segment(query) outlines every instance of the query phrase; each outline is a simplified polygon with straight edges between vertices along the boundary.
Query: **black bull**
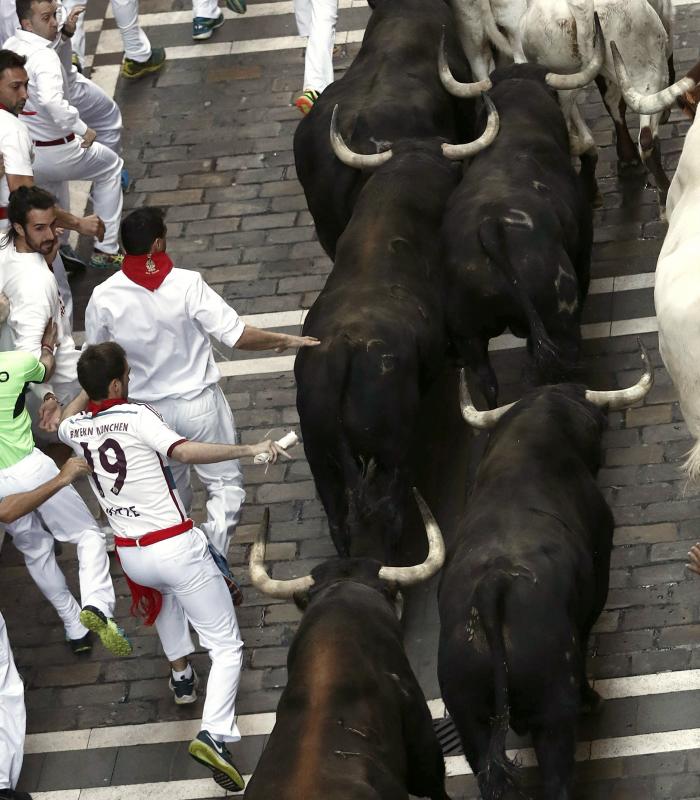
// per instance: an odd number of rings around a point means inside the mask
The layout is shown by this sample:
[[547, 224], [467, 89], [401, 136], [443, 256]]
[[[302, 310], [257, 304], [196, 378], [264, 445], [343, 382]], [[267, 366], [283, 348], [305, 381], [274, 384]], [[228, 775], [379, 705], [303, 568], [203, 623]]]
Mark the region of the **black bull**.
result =
[[331, 258], [335, 260], [337, 241], [350, 219], [353, 207], [366, 175], [337, 161], [329, 143], [329, 132], [333, 107], [338, 104], [341, 111], [340, 133], [355, 152], [373, 154], [402, 138], [441, 137], [450, 142], [471, 139], [473, 119], [472, 101], [459, 101], [449, 95], [440, 82], [437, 69], [438, 49], [443, 25], [446, 30], [446, 42], [449, 64], [461, 81], [471, 81], [469, 68], [456, 35], [453, 16], [445, 0], [379, 0], [368, 24], [360, 51], [344, 76], [326, 88], [308, 115], [300, 123], [293, 138], [296, 170], [315, 224], [320, 243]]
[[606, 600], [614, 518], [595, 482], [605, 415], [586, 398], [584, 387], [567, 384], [533, 391], [506, 414], [494, 430], [478, 471], [467, 514], [448, 552], [439, 591], [440, 637], [438, 670], [442, 696], [460, 734], [465, 754], [487, 800], [510, 796], [517, 783], [515, 766], [505, 757], [504, 745], [509, 723], [519, 733], [531, 732], [541, 772], [546, 800], [568, 800], [574, 759], [576, 721], [580, 706], [597, 698], [586, 679], [585, 664], [588, 635]]
[[[334, 559], [314, 568], [310, 577], [277, 583], [265, 576], [263, 584], [256, 579], [251, 556], [251, 573], [255, 586], [266, 592], [264, 583], [293, 586], [294, 597], [304, 614], [288, 654], [288, 680], [277, 709], [276, 723], [244, 797], [251, 800], [408, 800], [408, 795], [449, 800], [444, 788], [445, 770], [441, 748], [433, 729], [429, 709], [403, 649], [401, 626], [394, 611], [395, 583], [383, 574], [381, 563], [368, 559]], [[407, 583], [428, 579], [441, 566], [444, 550], [431, 563], [408, 569], [422, 571]], [[267, 592], [281, 598], [285, 593]]]
[[447, 198], [459, 179], [459, 170], [442, 155], [438, 141], [416, 142], [395, 143], [393, 157], [370, 177], [363, 189], [351, 221], [340, 240], [335, 265], [322, 292], [308, 314], [303, 332], [321, 339], [320, 347], [301, 349], [296, 360], [297, 405], [307, 459], [328, 518], [333, 542], [341, 555], [370, 556], [388, 563], [402, 532], [404, 511], [413, 480], [408, 463], [422, 397], [442, 368], [445, 348], [444, 326], [439, 290], [437, 234]]
[[582, 182], [572, 166], [566, 125], [554, 91], [545, 84], [546, 68], [533, 65], [518, 64], [492, 73], [493, 88], [489, 93], [501, 117], [500, 133], [492, 145], [477, 155], [465, 169], [463, 180], [448, 202], [442, 228], [445, 312], [451, 344], [462, 363], [474, 372], [490, 408], [497, 404], [497, 382], [488, 357], [488, 342], [509, 328], [515, 335], [526, 337], [538, 369], [537, 382], [561, 381], [577, 359], [580, 345], [580, 313], [588, 289], [592, 240], [592, 211]]

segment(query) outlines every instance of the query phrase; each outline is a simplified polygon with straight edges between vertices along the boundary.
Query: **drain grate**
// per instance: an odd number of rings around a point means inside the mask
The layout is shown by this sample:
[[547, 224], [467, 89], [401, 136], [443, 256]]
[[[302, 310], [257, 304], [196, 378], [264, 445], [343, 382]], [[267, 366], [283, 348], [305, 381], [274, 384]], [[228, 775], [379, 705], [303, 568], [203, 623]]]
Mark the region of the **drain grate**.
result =
[[444, 756], [453, 756], [462, 754], [462, 749], [460, 739], [451, 717], [433, 720], [433, 727], [439, 742], [442, 748]]

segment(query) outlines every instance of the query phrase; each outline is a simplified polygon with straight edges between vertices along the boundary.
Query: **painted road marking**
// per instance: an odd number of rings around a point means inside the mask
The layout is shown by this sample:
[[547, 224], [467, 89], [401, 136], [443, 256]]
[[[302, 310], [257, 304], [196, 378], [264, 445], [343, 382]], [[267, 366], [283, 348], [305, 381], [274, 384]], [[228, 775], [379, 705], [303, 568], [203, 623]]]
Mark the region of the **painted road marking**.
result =
[[[200, 727], [199, 720], [165, 722], [128, 725], [33, 734], [27, 735], [25, 743], [25, 753], [40, 753], [95, 749], [106, 747], [125, 747], [138, 745], [185, 741], [195, 737]], [[612, 699], [700, 690], [700, 669], [695, 669], [599, 680], [592, 684], [604, 699]], [[274, 727], [276, 716], [275, 712], [238, 715], [237, 724], [243, 737], [269, 735]], [[441, 698], [427, 701], [433, 720], [445, 717], [445, 707]]]

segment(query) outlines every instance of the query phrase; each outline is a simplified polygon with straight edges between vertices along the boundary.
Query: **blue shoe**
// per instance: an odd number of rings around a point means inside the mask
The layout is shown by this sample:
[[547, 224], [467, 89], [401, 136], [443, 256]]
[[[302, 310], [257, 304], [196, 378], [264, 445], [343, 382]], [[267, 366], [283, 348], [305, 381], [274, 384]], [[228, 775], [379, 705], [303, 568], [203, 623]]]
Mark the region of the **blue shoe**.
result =
[[202, 730], [190, 743], [188, 749], [189, 754], [197, 761], [211, 770], [215, 781], [218, 785], [230, 791], [242, 791], [246, 786], [241, 774], [233, 762], [231, 755], [223, 743], [215, 741], [206, 730]]
[[121, 186], [123, 191], [127, 190], [129, 185], [130, 179], [129, 173], [127, 169], [123, 167], [121, 174]]
[[193, 20], [193, 29], [192, 38], [195, 40], [205, 40], [210, 38], [214, 30], [220, 27], [224, 22], [224, 16], [222, 12], [218, 18], [213, 19], [202, 17], [195, 17]]
[[227, 8], [233, 12], [239, 14], [245, 14], [247, 10], [246, 0], [225, 0]]
[[169, 683], [169, 687], [174, 696], [174, 702], [179, 705], [195, 703], [197, 699], [197, 688], [199, 684], [199, 680], [196, 672], [192, 668], [192, 676], [189, 678], [184, 677], [178, 680], [174, 679], [171, 672]]

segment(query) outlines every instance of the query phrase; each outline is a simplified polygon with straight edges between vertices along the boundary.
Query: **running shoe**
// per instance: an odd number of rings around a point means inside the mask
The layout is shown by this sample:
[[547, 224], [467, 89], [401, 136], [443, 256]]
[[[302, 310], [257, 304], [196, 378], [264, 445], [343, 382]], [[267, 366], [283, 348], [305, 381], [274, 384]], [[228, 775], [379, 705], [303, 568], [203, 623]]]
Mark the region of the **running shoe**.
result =
[[91, 267], [99, 269], [120, 268], [124, 258], [122, 253], [110, 254], [95, 250], [89, 262]]
[[306, 90], [294, 100], [294, 105], [305, 115], [309, 113], [319, 96], [318, 92], [314, 90]]
[[88, 653], [92, 651], [92, 634], [88, 631], [83, 637], [76, 639], [71, 639], [67, 637], [67, 641], [74, 655], [80, 655]]
[[214, 19], [202, 17], [196, 17], [193, 19], [192, 30], [193, 30], [192, 37], [195, 40], [205, 40], [210, 38], [214, 30], [218, 28], [224, 24], [224, 17], [223, 13], [220, 13], [219, 17]]
[[130, 176], [128, 170], [124, 167], [121, 172], [121, 187], [124, 192], [127, 191], [130, 181]]
[[245, 14], [247, 10], [246, 0], [225, 0], [227, 8], [233, 12], [239, 14]]
[[243, 778], [233, 761], [230, 753], [223, 743], [215, 741], [207, 730], [202, 730], [190, 743], [188, 749], [190, 755], [197, 761], [211, 770], [215, 781], [221, 787], [230, 791], [243, 791], [245, 784]]
[[71, 63], [81, 75], [84, 71], [79, 55], [74, 52], [71, 55]]
[[241, 589], [239, 585], [236, 581], [232, 573], [225, 557], [209, 542], [208, 549], [213, 559], [223, 576], [232, 599], [234, 606], [238, 606], [242, 604], [244, 597]]
[[10, 789], [9, 787], [5, 789], [0, 789], [0, 800], [32, 800], [32, 796], [28, 793], [20, 791]]
[[152, 48], [152, 52], [150, 58], [144, 62], [136, 61], [125, 57], [122, 63], [121, 70], [122, 76], [128, 79], [137, 79], [158, 71], [163, 68], [166, 58], [166, 52], [164, 48], [160, 47]]
[[88, 605], [83, 608], [80, 614], [80, 621], [88, 630], [97, 634], [105, 648], [115, 655], [124, 656], [131, 654], [133, 649], [131, 644], [125, 633], [117, 624], [113, 618], [107, 618], [103, 612], [93, 606]]
[[59, 248], [59, 252], [64, 265], [65, 270], [69, 274], [80, 272], [86, 269], [87, 265], [71, 246], [68, 244], [62, 244]]
[[177, 680], [170, 674], [169, 687], [174, 696], [174, 702], [178, 705], [182, 705], [194, 703], [197, 699], [197, 688], [199, 684], [199, 679], [193, 667], [191, 678], [184, 677]]

